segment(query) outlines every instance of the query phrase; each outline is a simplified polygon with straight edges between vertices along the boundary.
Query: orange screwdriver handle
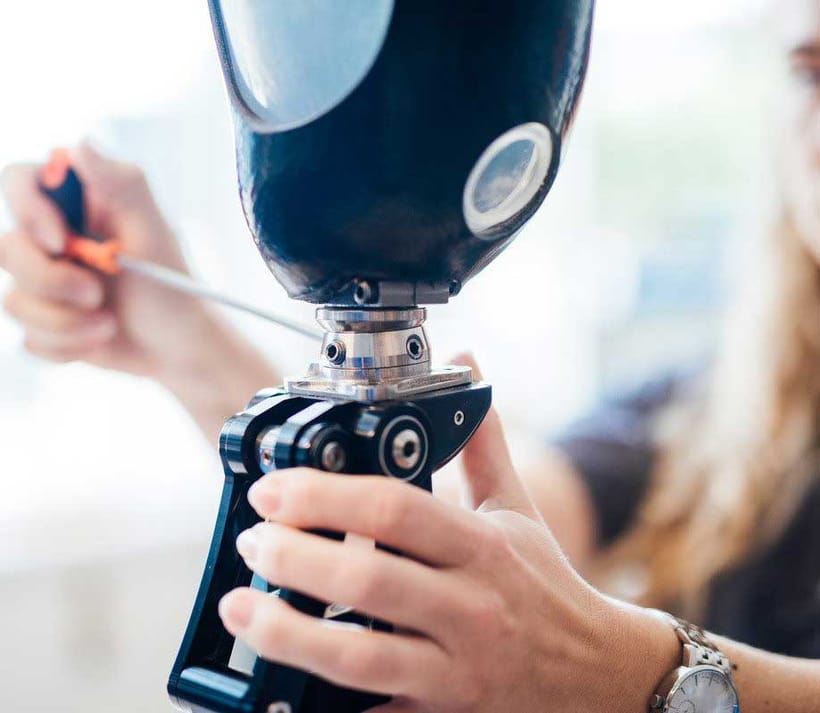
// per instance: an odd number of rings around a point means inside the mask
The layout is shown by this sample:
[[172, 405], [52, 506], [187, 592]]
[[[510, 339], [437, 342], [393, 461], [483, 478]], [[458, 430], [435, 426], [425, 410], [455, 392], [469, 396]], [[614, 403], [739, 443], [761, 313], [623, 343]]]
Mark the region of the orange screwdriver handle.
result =
[[64, 250], [64, 255], [98, 270], [106, 275], [116, 275], [121, 271], [121, 267], [117, 261], [117, 256], [119, 252], [119, 245], [113, 241], [101, 241], [71, 234]]
[[40, 172], [39, 181], [40, 190], [58, 209], [66, 222], [70, 232], [64, 255], [111, 276], [121, 271], [117, 259], [120, 247], [116, 242], [97, 239], [89, 234], [86, 223], [85, 202], [82, 182], [72, 166], [70, 153], [65, 149], [58, 148], [52, 152], [47, 163]]

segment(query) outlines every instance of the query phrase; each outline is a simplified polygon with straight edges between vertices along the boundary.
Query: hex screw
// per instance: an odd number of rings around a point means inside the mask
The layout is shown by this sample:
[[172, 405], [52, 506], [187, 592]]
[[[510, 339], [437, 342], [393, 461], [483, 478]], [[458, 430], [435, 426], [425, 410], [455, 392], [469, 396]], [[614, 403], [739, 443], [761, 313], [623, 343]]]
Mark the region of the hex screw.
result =
[[322, 468], [327, 471], [332, 472], [341, 472], [347, 464], [347, 455], [341, 444], [337, 441], [330, 441], [324, 445], [321, 451], [320, 460]]
[[282, 701], [276, 702], [270, 704], [267, 709], [267, 713], [292, 713], [292, 709], [289, 703]]
[[338, 365], [344, 362], [345, 358], [345, 344], [338, 340], [334, 340], [327, 344], [325, 348], [325, 358], [332, 364]]
[[420, 436], [417, 432], [411, 429], [404, 429], [394, 436], [391, 446], [391, 449], [394, 462], [403, 470], [410, 470], [416, 467], [422, 455], [421, 450], [422, 445]]
[[363, 280], [358, 282], [354, 290], [354, 300], [357, 304], [362, 305], [369, 303], [373, 296], [373, 291], [369, 282]]
[[416, 335], [412, 335], [407, 339], [406, 346], [406, 351], [412, 360], [418, 360], [423, 356], [424, 350], [424, 346], [422, 340]]

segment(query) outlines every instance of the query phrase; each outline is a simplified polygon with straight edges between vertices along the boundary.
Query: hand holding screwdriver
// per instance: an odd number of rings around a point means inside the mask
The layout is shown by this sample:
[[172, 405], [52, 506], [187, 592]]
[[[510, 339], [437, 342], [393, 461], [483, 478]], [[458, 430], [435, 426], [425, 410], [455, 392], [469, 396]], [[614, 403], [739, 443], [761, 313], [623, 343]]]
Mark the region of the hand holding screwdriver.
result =
[[16, 281], [5, 302], [6, 310], [25, 327], [25, 344], [31, 352], [56, 361], [80, 360], [141, 375], [154, 375], [185, 349], [179, 343], [186, 330], [206, 320], [204, 312], [197, 302], [124, 274], [113, 280], [72, 260], [60, 259], [73, 248], [76, 234], [84, 230], [103, 237], [125, 250], [182, 271], [186, 268], [175, 237], [157, 207], [142, 173], [136, 166], [107, 159], [86, 145], [70, 152], [71, 164], [83, 182], [84, 194], [80, 202], [81, 214], [76, 209], [65, 214], [39, 189], [44, 168], [34, 165], [9, 166], [3, 173], [3, 190], [17, 226], [0, 240], [0, 263]]
[[[82, 255], [64, 258], [79, 225], [69, 225], [77, 216], [64, 215], [41, 190], [43, 167], [31, 164], [7, 167], [2, 174], [2, 189], [16, 224], [12, 230], [0, 236], [0, 267], [12, 276], [12, 285], [4, 300], [5, 311], [23, 327], [25, 347], [34, 354], [53, 361], [81, 361], [155, 379], [176, 394], [211, 437], [217, 432], [223, 418], [233, 412], [262, 384], [276, 384], [280, 379], [255, 347], [242, 338], [200, 300], [173, 290], [125, 270], [113, 277], [86, 266]], [[69, 151], [70, 165], [81, 182], [84, 194], [83, 215], [88, 236], [101, 236], [118, 247], [109, 249], [185, 274], [187, 270], [174, 235], [157, 206], [142, 172], [134, 165], [108, 159], [86, 144]]]
[[119, 243], [91, 235], [86, 224], [82, 183], [70, 164], [70, 157], [66, 150], [56, 149], [40, 175], [40, 189], [61, 211], [70, 231], [64, 251], [65, 255], [109, 275], [115, 275], [125, 269], [178, 291], [204, 299], [208, 299], [262, 318], [313, 339], [322, 340], [322, 333], [318, 330], [283, 316], [275, 314], [213, 289], [176, 270], [122, 253]]

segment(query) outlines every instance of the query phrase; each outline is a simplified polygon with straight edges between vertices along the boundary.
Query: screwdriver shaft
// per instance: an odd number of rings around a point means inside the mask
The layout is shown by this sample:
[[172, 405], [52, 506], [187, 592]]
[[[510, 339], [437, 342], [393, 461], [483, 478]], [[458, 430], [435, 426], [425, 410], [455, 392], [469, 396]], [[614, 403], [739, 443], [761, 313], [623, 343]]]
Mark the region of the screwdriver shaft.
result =
[[301, 334], [309, 338], [321, 341], [324, 335], [320, 330], [312, 328], [301, 323], [271, 312], [264, 310], [215, 290], [175, 270], [154, 263], [139, 259], [120, 253], [117, 257], [117, 261], [122, 268], [150, 279], [187, 294], [201, 298], [207, 299], [261, 318]]

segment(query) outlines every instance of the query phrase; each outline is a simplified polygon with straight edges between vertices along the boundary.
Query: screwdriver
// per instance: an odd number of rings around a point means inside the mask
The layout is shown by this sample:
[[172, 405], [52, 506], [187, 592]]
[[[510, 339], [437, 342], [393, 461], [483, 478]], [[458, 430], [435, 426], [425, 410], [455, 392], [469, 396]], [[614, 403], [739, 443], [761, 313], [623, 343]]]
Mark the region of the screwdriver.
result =
[[213, 289], [178, 271], [159, 264], [131, 256], [122, 251], [118, 242], [91, 234], [87, 227], [83, 184], [71, 165], [70, 156], [66, 149], [55, 149], [40, 173], [39, 180], [40, 190], [60, 211], [69, 229], [69, 234], [63, 255], [95, 269], [107, 275], [116, 275], [124, 270], [144, 277], [186, 294], [213, 301], [264, 319], [313, 339], [323, 340], [323, 332], [275, 313], [264, 310]]

